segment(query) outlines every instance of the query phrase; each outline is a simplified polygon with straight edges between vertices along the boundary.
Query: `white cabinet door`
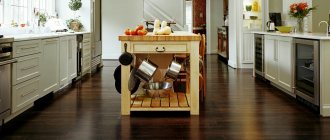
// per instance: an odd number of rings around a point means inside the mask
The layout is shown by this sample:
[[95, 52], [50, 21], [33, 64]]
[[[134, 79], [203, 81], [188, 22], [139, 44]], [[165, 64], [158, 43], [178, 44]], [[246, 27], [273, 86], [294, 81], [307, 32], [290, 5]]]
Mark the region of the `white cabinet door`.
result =
[[68, 73], [69, 78], [69, 82], [70, 81], [73, 79], [77, 77], [77, 45], [76, 36], [70, 36], [69, 38], [69, 42], [68, 59], [68, 69], [69, 75]]
[[252, 64], [253, 62], [253, 45], [254, 37], [252, 33], [244, 33], [243, 36], [243, 45], [241, 55], [242, 53], [242, 63], [245, 64]]
[[293, 73], [292, 69], [293, 65], [293, 60], [292, 56], [293, 56], [292, 38], [283, 37], [279, 37], [278, 40], [277, 44], [278, 50], [278, 84], [283, 88], [291, 92], [292, 92], [292, 79]]
[[43, 50], [42, 57], [42, 64], [41, 69], [42, 73], [41, 80], [41, 88], [42, 96], [54, 91], [58, 90], [59, 86], [59, 38], [55, 38], [51, 39], [48, 39], [42, 40], [42, 46]]
[[60, 88], [66, 86], [68, 83], [68, 59], [69, 53], [68, 55], [69, 47], [69, 37], [60, 37], [59, 56], [59, 77], [60, 83], [59, 81], [60, 87]]
[[278, 70], [277, 67], [277, 44], [276, 37], [272, 36], [267, 36], [266, 34], [265, 39], [265, 43], [264, 50], [265, 54], [264, 59], [265, 57], [265, 78], [271, 81], [272, 82], [276, 83]]

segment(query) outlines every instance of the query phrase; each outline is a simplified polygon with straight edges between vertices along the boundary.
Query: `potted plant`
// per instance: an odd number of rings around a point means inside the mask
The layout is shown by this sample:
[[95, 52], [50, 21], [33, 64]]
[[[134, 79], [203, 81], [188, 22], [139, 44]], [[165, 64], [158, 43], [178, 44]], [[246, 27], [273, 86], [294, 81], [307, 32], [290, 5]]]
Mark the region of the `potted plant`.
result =
[[45, 26], [46, 21], [47, 23], [47, 18], [45, 14], [46, 13], [39, 13], [39, 21], [41, 26]]
[[75, 19], [71, 19], [67, 20], [67, 24], [68, 28], [76, 32], [82, 31], [84, 27], [80, 20], [77, 18]]
[[306, 2], [302, 2], [300, 3], [294, 3], [290, 5], [289, 10], [289, 15], [292, 17], [297, 18], [298, 33], [299, 32], [304, 32], [304, 28], [303, 27], [304, 23], [303, 22], [304, 17], [308, 16], [308, 15], [311, 11], [316, 9], [316, 7], [309, 7], [309, 6]]
[[81, 0], [70, 0], [69, 4], [69, 8], [73, 11], [75, 11], [79, 10], [82, 6], [82, 4]]

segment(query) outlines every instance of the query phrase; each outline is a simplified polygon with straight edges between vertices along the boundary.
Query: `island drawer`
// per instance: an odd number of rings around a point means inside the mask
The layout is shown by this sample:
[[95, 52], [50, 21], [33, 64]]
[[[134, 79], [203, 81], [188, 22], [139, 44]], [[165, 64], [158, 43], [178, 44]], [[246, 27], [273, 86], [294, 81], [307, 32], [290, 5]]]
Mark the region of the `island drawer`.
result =
[[154, 44], [133, 44], [133, 52], [136, 53], [184, 53], [188, 52], [186, 44], [164, 44], [166, 45], [158, 44], [160, 45]]
[[15, 42], [13, 44], [13, 57], [19, 57], [28, 55], [37, 53], [41, 52], [41, 41], [39, 40], [29, 40], [31, 41], [27, 41]]

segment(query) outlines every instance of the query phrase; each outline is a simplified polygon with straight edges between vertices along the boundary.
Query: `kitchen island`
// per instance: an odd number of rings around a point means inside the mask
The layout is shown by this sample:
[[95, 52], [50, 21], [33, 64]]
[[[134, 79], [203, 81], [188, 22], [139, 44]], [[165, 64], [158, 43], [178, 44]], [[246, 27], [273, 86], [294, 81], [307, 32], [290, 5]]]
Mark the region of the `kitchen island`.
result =
[[[330, 62], [329, 64], [330, 56], [330, 35], [323, 33], [290, 33], [268, 32], [254, 32], [252, 33], [262, 35], [264, 39], [262, 44], [263, 66], [264, 74], [261, 75], [275, 86], [300, 101], [302, 101], [318, 111], [319, 111], [321, 116], [326, 117], [330, 117], [330, 87], [327, 82], [330, 80]], [[260, 51], [257, 46], [261, 43], [255, 40], [255, 52]], [[259, 61], [255, 61], [254, 72], [256, 69]]]
[[[128, 84], [130, 72], [130, 66], [126, 66], [122, 65], [121, 72], [121, 115], [130, 115], [131, 111], [190, 111], [190, 115], [199, 115], [199, 43], [202, 38], [198, 35], [186, 32], [175, 32], [170, 35], [153, 35], [149, 34], [145, 36], [126, 36], [128, 35], [119, 36], [119, 40], [121, 41], [121, 47], [122, 52], [126, 51], [124, 46], [127, 46], [127, 52], [137, 55], [150, 54], [154, 59], [163, 60], [164, 55], [184, 54], [190, 57], [190, 71], [187, 75], [188, 82], [186, 88], [185, 93], [180, 93], [170, 92], [167, 97], [163, 98], [153, 98], [142, 93], [136, 93], [132, 95], [128, 88]], [[157, 65], [164, 65], [160, 63], [168, 63], [164, 61], [158, 61]], [[136, 58], [134, 64], [138, 63]]]

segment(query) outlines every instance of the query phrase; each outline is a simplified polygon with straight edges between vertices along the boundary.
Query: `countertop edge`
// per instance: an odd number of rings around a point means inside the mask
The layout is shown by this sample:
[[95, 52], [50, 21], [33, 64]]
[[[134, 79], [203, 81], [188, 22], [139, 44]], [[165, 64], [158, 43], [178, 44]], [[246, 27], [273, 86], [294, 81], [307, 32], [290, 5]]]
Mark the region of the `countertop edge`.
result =
[[24, 36], [20, 35], [11, 35], [5, 37], [10, 37], [14, 38], [14, 42], [24, 41], [31, 40], [43, 39], [54, 38], [67, 36], [83, 34], [89, 34], [92, 32], [77, 32], [73, 33], [53, 33], [37, 34], [31, 34], [31, 36], [27, 36], [30, 34], [25, 34]]
[[325, 33], [287, 33], [271, 32], [258, 31], [254, 31], [250, 33], [258, 34], [271, 35], [287, 37], [304, 38], [309, 39], [313, 39], [326, 40], [330, 40], [330, 35], [329, 35]]

